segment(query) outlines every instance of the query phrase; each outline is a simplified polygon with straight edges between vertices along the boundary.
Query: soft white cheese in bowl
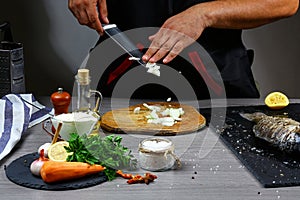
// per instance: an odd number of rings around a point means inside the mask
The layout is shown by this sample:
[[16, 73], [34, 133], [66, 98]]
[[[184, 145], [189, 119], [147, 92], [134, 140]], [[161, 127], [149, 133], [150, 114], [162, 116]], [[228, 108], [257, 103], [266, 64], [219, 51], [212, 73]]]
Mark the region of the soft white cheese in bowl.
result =
[[60, 135], [62, 139], [66, 140], [66, 141], [70, 139], [70, 134], [73, 133], [77, 133], [78, 135], [89, 134], [90, 134], [97, 122], [98, 122], [99, 118], [91, 112], [73, 112], [71, 113], [61, 114], [53, 117], [51, 120], [52, 124], [56, 130], [57, 126], [58, 127], [59, 122], [62, 122], [62, 126], [60, 131], [59, 134]]
[[140, 167], [146, 170], [153, 171], [163, 171], [168, 170], [174, 168], [174, 169], [180, 167], [180, 162], [179, 160], [174, 153], [174, 144], [169, 140], [164, 138], [160, 138], [154, 137], [156, 138], [151, 138], [143, 140], [139, 145], [139, 159]]

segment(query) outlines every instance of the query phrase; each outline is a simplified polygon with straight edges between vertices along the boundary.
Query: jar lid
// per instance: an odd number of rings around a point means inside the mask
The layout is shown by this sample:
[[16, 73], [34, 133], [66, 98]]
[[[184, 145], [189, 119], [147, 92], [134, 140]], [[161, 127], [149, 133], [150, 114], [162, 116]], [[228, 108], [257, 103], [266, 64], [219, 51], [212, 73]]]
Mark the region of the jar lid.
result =
[[164, 138], [150, 138], [142, 141], [139, 146], [139, 150], [145, 152], [161, 153], [165, 153], [167, 151], [173, 151], [174, 147], [173, 143], [169, 140]]

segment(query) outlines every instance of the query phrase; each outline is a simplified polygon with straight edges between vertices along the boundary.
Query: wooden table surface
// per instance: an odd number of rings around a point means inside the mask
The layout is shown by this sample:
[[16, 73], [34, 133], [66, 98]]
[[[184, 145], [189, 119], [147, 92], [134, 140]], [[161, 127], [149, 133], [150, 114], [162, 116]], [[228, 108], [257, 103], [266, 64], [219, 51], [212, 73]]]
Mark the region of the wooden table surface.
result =
[[[3, 167], [23, 155], [37, 151], [38, 146], [46, 142], [50, 142], [51, 139], [42, 128], [41, 123], [28, 130], [10, 154], [0, 161], [0, 187], [1, 199], [6, 200], [28, 199], [32, 200], [37, 199], [49, 200], [65, 198], [70, 199], [79, 199], [83, 200], [98, 199], [162, 199], [237, 199], [251, 199], [255, 200], [264, 199], [299, 199], [300, 195], [300, 187], [263, 188], [260, 184], [232, 153], [221, 141], [216, 133], [212, 132], [209, 128], [205, 128], [195, 133], [169, 137], [175, 144], [175, 153], [180, 157], [182, 164], [182, 168], [178, 170], [173, 170], [162, 172], [154, 172], [159, 178], [149, 185], [141, 184], [128, 185], [125, 179], [120, 178], [91, 187], [77, 190], [59, 191], [48, 191], [32, 189], [17, 185], [8, 180]], [[146, 136], [126, 134], [123, 134], [123, 144], [131, 149], [136, 157], [138, 156], [138, 143]], [[262, 100], [253, 100], [246, 99], [242, 100], [228, 100], [226, 104], [231, 105], [248, 105], [261, 104]], [[111, 109], [108, 105], [109, 100], [103, 101], [102, 112], [105, 112]], [[50, 106], [49, 98], [38, 98], [41, 103]], [[207, 101], [199, 101], [200, 108], [209, 105]], [[224, 101], [220, 100], [214, 105], [223, 105]], [[120, 100], [119, 107], [127, 105]], [[139, 169], [138, 173], [144, 173], [144, 170]], [[299, 102], [297, 99], [291, 102]]]

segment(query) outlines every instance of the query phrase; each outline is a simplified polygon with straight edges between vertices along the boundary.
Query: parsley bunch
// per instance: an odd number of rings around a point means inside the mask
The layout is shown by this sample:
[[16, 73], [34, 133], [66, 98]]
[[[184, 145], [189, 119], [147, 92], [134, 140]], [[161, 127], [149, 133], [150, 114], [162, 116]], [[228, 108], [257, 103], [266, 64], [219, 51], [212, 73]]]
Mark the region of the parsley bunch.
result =
[[113, 135], [102, 137], [99, 135], [88, 136], [85, 134], [81, 136], [73, 132], [69, 141], [69, 147], [64, 147], [68, 152], [73, 153], [68, 156], [67, 161], [80, 162], [85, 162], [91, 164], [99, 164], [106, 167], [104, 171], [109, 180], [113, 180], [116, 176], [116, 169], [135, 169], [137, 164], [137, 160], [133, 156], [131, 150], [121, 144], [122, 137]]

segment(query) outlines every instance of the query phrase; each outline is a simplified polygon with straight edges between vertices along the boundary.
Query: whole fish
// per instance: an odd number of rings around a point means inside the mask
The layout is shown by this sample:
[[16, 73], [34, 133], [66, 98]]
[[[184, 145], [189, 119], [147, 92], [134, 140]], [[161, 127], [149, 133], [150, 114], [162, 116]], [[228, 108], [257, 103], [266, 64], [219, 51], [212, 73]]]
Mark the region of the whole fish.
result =
[[260, 112], [254, 113], [240, 113], [241, 116], [245, 118], [256, 123], [253, 127], [253, 131], [256, 137], [263, 139], [275, 146], [284, 151], [291, 152], [300, 152], [300, 122], [294, 120], [290, 118], [285, 117], [273, 116], [269, 116], [265, 114]]

